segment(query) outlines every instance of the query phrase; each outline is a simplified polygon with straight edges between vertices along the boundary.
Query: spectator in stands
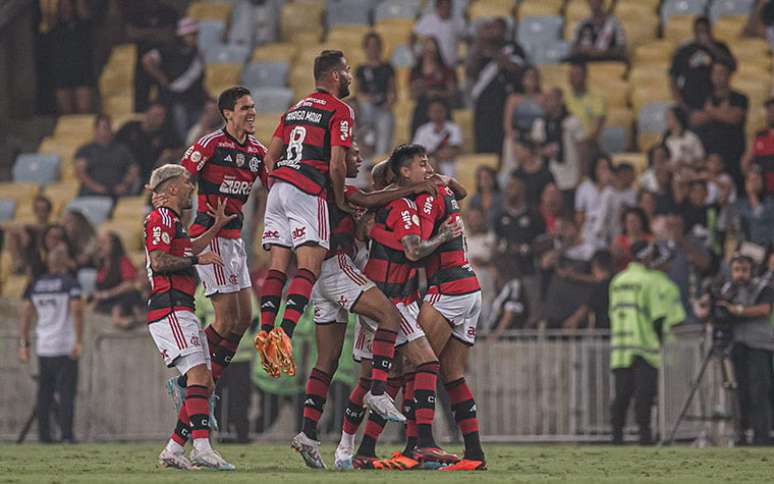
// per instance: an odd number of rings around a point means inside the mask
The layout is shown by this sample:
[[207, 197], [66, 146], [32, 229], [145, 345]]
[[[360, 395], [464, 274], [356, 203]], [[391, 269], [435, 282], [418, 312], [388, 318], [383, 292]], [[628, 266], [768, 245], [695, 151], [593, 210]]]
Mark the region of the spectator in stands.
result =
[[26, 274], [29, 268], [29, 262], [41, 245], [43, 234], [50, 220], [52, 209], [52, 201], [43, 195], [37, 195], [33, 201], [33, 211], [35, 218], [35, 222], [31, 224], [26, 224], [20, 227], [10, 227], [8, 233], [8, 249], [11, 256], [11, 271], [15, 274]]
[[134, 72], [134, 112], [145, 112], [149, 106], [151, 87], [160, 87], [153, 77], [149, 76], [142, 64], [145, 54], [155, 49], [161, 49], [167, 44], [174, 42], [175, 30], [178, 20], [178, 15], [175, 10], [160, 0], [127, 0], [120, 2], [126, 27], [127, 40], [135, 43], [137, 50], [137, 54]]
[[391, 64], [383, 59], [383, 44], [381, 36], [375, 32], [369, 32], [363, 38], [363, 48], [366, 54], [366, 61], [357, 68], [355, 75], [357, 86], [358, 128], [371, 136], [357, 136], [362, 141], [373, 137], [373, 142], [361, 143], [371, 145], [374, 153], [381, 154], [388, 153], [392, 144], [395, 121], [392, 109], [397, 97], [395, 70]]
[[742, 171], [747, 174], [754, 164], [759, 168], [764, 180], [764, 194], [769, 197], [774, 197], [774, 97], [768, 99], [764, 104], [766, 111], [766, 127], [756, 133], [752, 141], [749, 145], [741, 163]]
[[78, 196], [107, 196], [115, 198], [131, 194], [137, 182], [139, 170], [128, 149], [114, 139], [110, 117], [106, 115], [98, 115], [95, 121], [94, 141], [79, 148], [75, 154], [75, 167], [76, 177], [81, 185]]
[[177, 41], [169, 46], [149, 51], [143, 58], [143, 65], [146, 71], [160, 86], [159, 100], [170, 108], [176, 131], [180, 139], [184, 139], [188, 131], [198, 118], [207, 96], [204, 85], [205, 71], [205, 64], [202, 53], [197, 48], [198, 22], [191, 18], [183, 18], [177, 23]]
[[422, 15], [417, 22], [413, 31], [412, 44], [416, 53], [418, 36], [422, 38], [432, 37], [436, 39], [440, 48], [440, 52], [445, 64], [453, 68], [458, 63], [458, 44], [464, 37], [466, 33], [466, 27], [464, 19], [453, 15], [453, 7], [452, 0], [435, 0], [435, 9]]
[[720, 255], [721, 247], [719, 243], [717, 223], [718, 219], [718, 208], [713, 204], [707, 204], [707, 192], [706, 181], [699, 179], [695, 179], [689, 182], [688, 196], [681, 204], [678, 210], [683, 220], [683, 227], [687, 234], [689, 234], [695, 239], [703, 242], [704, 246], [717, 255]]
[[536, 122], [533, 129], [526, 132], [521, 132], [521, 139], [514, 145], [516, 157], [521, 161], [519, 167], [513, 172], [513, 176], [519, 177], [523, 181], [525, 188], [525, 201], [528, 207], [536, 210], [540, 203], [540, 199], [544, 189], [547, 185], [555, 183], [554, 177], [546, 163], [542, 151], [545, 138], [544, 123]]
[[468, 258], [479, 280], [482, 290], [482, 317], [486, 319], [495, 291], [495, 280], [496, 270], [493, 258], [495, 254], [497, 242], [494, 234], [488, 225], [483, 211], [479, 208], [475, 208], [471, 206], [465, 210], [466, 241]]
[[115, 232], [109, 231], [100, 234], [98, 240], [98, 256], [96, 286], [93, 294], [94, 310], [99, 313], [111, 315], [113, 326], [122, 329], [129, 329], [136, 323], [142, 320], [143, 304], [142, 296], [136, 286], [138, 273], [134, 265], [127, 256], [121, 239]]
[[611, 11], [606, 9], [604, 0], [588, 0], [591, 15], [577, 25], [574, 35], [571, 53], [572, 57], [581, 58], [587, 61], [601, 61], [626, 60], [626, 44], [623, 27]]
[[46, 262], [46, 273], [34, 279], [24, 291], [21, 313], [19, 360], [26, 364], [30, 357], [30, 327], [36, 319], [36, 350], [39, 373], [36, 412], [40, 442], [47, 443], [53, 442], [50, 425], [50, 418], [55, 394], [58, 402], [58, 422], [61, 429], [63, 442], [75, 443], [73, 427], [78, 376], [78, 359], [81, 353], [83, 338], [83, 318], [81, 302], [81, 289], [76, 278], [68, 273], [66, 250], [61, 247], [49, 253]]
[[[729, 179], [731, 183], [730, 191], [728, 195], [728, 200], [732, 201], [736, 201], [736, 189], [732, 178], [725, 172], [722, 157], [716, 153], [710, 153], [706, 158], [705, 169], [699, 172], [699, 176], [707, 181], [708, 194], [707, 203], [714, 203], [720, 198], [721, 185], [724, 185]], [[745, 172], [748, 170], [743, 168]]]
[[433, 36], [424, 40], [422, 52], [410, 73], [410, 83], [411, 97], [416, 104], [412, 118], [411, 135], [413, 137], [417, 129], [428, 121], [427, 108], [431, 99], [438, 98], [445, 99], [450, 107], [455, 103], [458, 91], [458, 83], [455, 71], [445, 64], [440, 52], [437, 40]]
[[476, 190], [471, 198], [469, 207], [472, 209], [480, 209], [484, 215], [487, 225], [490, 230], [494, 228], [502, 209], [502, 197], [495, 169], [488, 166], [479, 166], [476, 170]]
[[514, 259], [515, 269], [522, 277], [535, 274], [533, 259], [532, 245], [539, 236], [545, 233], [545, 224], [543, 219], [537, 211], [528, 207], [525, 200], [526, 188], [523, 181], [519, 178], [512, 175], [506, 187], [503, 200], [503, 207], [500, 217], [495, 223], [493, 229], [498, 241], [498, 252], [509, 258]]
[[[623, 270], [632, 259], [631, 248], [634, 243], [640, 241], [651, 242], [653, 238], [650, 229], [650, 224], [648, 216], [645, 210], [638, 206], [625, 208], [621, 218], [622, 232], [614, 238], [611, 247], [611, 252], [613, 257], [615, 269], [617, 271]], [[647, 192], [641, 192], [641, 196]]]
[[497, 266], [497, 275], [499, 291], [492, 304], [493, 306], [486, 326], [489, 330], [488, 341], [493, 342], [501, 338], [506, 331], [526, 328], [530, 320], [531, 301], [518, 271], [510, 261], [505, 261]]
[[639, 189], [637, 200], [637, 208], [640, 208], [645, 214], [649, 222], [649, 231], [653, 233], [653, 221], [656, 216], [656, 198], [653, 193], [645, 189]]
[[539, 211], [543, 218], [545, 223], [547, 233], [552, 235], [556, 233], [556, 226], [558, 220], [567, 215], [564, 205], [564, 199], [561, 192], [557, 187], [555, 183], [549, 183], [543, 190], [540, 202]]
[[96, 265], [98, 250], [98, 243], [95, 229], [85, 215], [80, 211], [72, 209], [67, 209], [62, 217], [61, 224], [64, 229], [71, 248], [71, 254], [78, 269], [86, 267], [95, 267]]
[[570, 67], [568, 76], [570, 88], [565, 99], [565, 103], [569, 112], [579, 119], [586, 135], [585, 142], [587, 160], [594, 160], [600, 151], [599, 140], [606, 121], [606, 107], [604, 98], [590, 91], [587, 84], [588, 80], [587, 63], [580, 61], [574, 61]]
[[585, 171], [582, 162], [582, 155], [585, 151], [584, 143], [586, 136], [583, 126], [579, 119], [568, 111], [564, 102], [564, 94], [560, 88], [554, 87], [549, 90], [546, 96], [546, 142], [542, 152], [543, 156], [547, 158], [558, 188], [562, 193], [564, 200], [564, 205], [567, 210], [574, 210], [575, 191], [580, 182], [582, 175]]
[[604, 190], [602, 194], [602, 210], [601, 219], [605, 221], [606, 233], [605, 240], [611, 240], [620, 233], [622, 229], [621, 223], [621, 216], [626, 208], [635, 206], [637, 202], [637, 194], [634, 184], [636, 176], [632, 165], [624, 161], [620, 163], [613, 168], [610, 186], [610, 190]]
[[711, 96], [713, 89], [710, 78], [712, 63], [717, 62], [723, 62], [734, 70], [736, 66], [736, 62], [727, 45], [713, 38], [709, 17], [699, 16], [694, 21], [694, 39], [677, 49], [672, 59], [670, 71], [672, 93], [675, 103], [689, 113], [695, 110], [703, 110], [707, 99]]
[[424, 146], [432, 163], [436, 166], [437, 171], [445, 175], [454, 176], [456, 160], [462, 149], [462, 133], [460, 127], [454, 122], [448, 120], [449, 110], [444, 99], [437, 98], [430, 100], [427, 110], [429, 121], [417, 129], [412, 142]]
[[639, 185], [642, 189], [653, 195], [654, 203], [653, 214], [649, 214], [649, 218], [653, 221], [653, 215], [658, 214], [664, 214], [673, 211], [675, 202], [672, 191], [672, 170], [670, 161], [671, 157], [668, 147], [660, 143], [651, 147], [648, 152], [648, 162], [649, 168], [640, 176]]
[[510, 93], [516, 90], [521, 90], [522, 69], [526, 66], [526, 55], [519, 45], [507, 39], [508, 26], [504, 18], [496, 18], [481, 24], [474, 43], [470, 50], [466, 63], [466, 76], [470, 87], [474, 108], [474, 135], [475, 153], [498, 153], [502, 151], [504, 134], [503, 127], [498, 125], [503, 119], [506, 101]]
[[765, 197], [762, 174], [755, 166], [746, 173], [744, 197], [739, 200], [736, 205], [736, 212], [741, 233], [745, 240], [765, 247], [774, 242], [774, 199], [770, 197]]
[[517, 166], [520, 160], [515, 159], [513, 144], [517, 142], [519, 135], [519, 131], [529, 131], [532, 127], [534, 121], [545, 116], [546, 97], [542, 89], [540, 73], [536, 66], [529, 66], [525, 68], [521, 83], [523, 88], [523, 92], [513, 92], [508, 96], [503, 119], [504, 141], [503, 151], [502, 172], [508, 174]]
[[182, 143], [174, 130], [170, 129], [167, 120], [167, 106], [157, 102], [149, 104], [141, 120], [129, 121], [123, 125], [115, 135], [116, 141], [124, 145], [131, 152], [133, 160], [137, 163], [140, 173], [140, 180], [143, 184], [148, 181], [151, 172], [155, 167], [160, 165], [159, 160], [163, 158], [168, 160], [172, 155], [174, 150], [181, 147]]
[[[612, 254], [608, 250], [602, 249], [595, 252], [591, 260], [591, 269], [592, 287], [585, 302], [569, 317], [562, 324], [563, 329], [574, 330], [580, 328], [610, 329], [609, 312], [609, 295], [610, 283], [615, 272]], [[587, 319], [593, 314], [593, 319]]]
[[575, 216], [578, 226], [582, 228], [583, 238], [586, 242], [599, 243], [604, 243], [609, 232], [607, 222], [603, 217], [604, 213], [603, 199], [606, 191], [610, 191], [613, 177], [612, 163], [608, 155], [602, 154], [594, 160], [588, 179], [581, 183], [576, 191], [575, 206]]
[[734, 179], [740, 191], [744, 188], [741, 160], [746, 148], [745, 125], [749, 103], [747, 96], [731, 88], [730, 81], [732, 70], [728, 64], [721, 62], [713, 62], [711, 72], [712, 91], [702, 109], [694, 111], [691, 116], [691, 122], [700, 138], [707, 152], [721, 154], [727, 171]]
[[93, 27], [88, 0], [59, 0], [58, 5], [58, 18], [48, 35], [51, 51], [51, 71], [55, 77], [57, 105], [59, 114], [87, 113], [92, 111], [92, 103], [93, 89], [96, 84], [93, 47]]
[[674, 105], [668, 110], [666, 116], [666, 123], [667, 129], [663, 137], [663, 142], [669, 149], [671, 157], [671, 161], [673, 165], [685, 164], [687, 165], [700, 164], [704, 163], [705, 155], [704, 146], [699, 138], [689, 127], [687, 114], [680, 106]]
[[203, 136], [219, 129], [223, 127], [223, 119], [218, 108], [216, 99], [208, 98], [205, 102], [200, 117], [196, 124], [190, 128], [186, 136], [185, 143], [188, 146], [192, 145]]

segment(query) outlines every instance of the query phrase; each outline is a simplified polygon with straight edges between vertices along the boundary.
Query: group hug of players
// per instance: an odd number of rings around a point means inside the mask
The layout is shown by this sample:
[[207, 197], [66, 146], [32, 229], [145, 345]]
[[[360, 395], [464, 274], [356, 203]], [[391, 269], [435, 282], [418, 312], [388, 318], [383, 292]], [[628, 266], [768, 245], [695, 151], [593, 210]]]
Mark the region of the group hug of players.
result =
[[[251, 287], [244, 243], [240, 237], [243, 207], [257, 178], [269, 188], [261, 242], [272, 258], [261, 292], [261, 327], [254, 341], [264, 369], [272, 376], [296, 374], [291, 348], [294, 328], [310, 302], [314, 307], [318, 358], [306, 384], [303, 429], [290, 443], [310, 468], [325, 468], [316, 431], [344, 342], [349, 312], [358, 316], [352, 356], [362, 363], [362, 374], [348, 399], [341, 440], [335, 452], [335, 468], [486, 470], [473, 396], [463, 376], [469, 350], [474, 343], [481, 306], [480, 285], [466, 258], [458, 201], [466, 192], [455, 180], [435, 174], [421, 145], [401, 145], [384, 161], [373, 167], [373, 189], [366, 192], [345, 184], [345, 178], [356, 176], [362, 159], [353, 140], [354, 114], [344, 102], [353, 76], [341, 51], [323, 51], [314, 62], [316, 90], [284, 113], [267, 148], [253, 137], [256, 108], [248, 90], [237, 86], [221, 93], [218, 102], [226, 127], [201, 138], [186, 152], [180, 164], [159, 166], [152, 174], [147, 188], [152, 192], [154, 209], [145, 219], [145, 242], [152, 289], [147, 317], [150, 332], [166, 365], [177, 369], [182, 376], [167, 383], [179, 407], [177, 427], [158, 459], [164, 467], [234, 470], [209, 443], [211, 394], [252, 320]], [[463, 459], [444, 451], [435, 442], [432, 430], [438, 377], [444, 384], [465, 445]], [[387, 421], [405, 422], [406, 448], [387, 459], [376, 458], [375, 444]], [[202, 330], [194, 314], [194, 294], [198, 279], [214, 305], [215, 321]], [[181, 222], [182, 211], [193, 207], [192, 194], [198, 186], [197, 212], [188, 232]], [[355, 435], [366, 414], [368, 418], [359, 449], [355, 450]], [[424, 268], [428, 290], [420, 299], [418, 269]], [[279, 326], [274, 323], [287, 284], [285, 310]], [[293, 257], [297, 268], [288, 285], [287, 273]], [[194, 443], [189, 458], [183, 453], [189, 437]], [[402, 391], [402, 412], [393, 402]]]

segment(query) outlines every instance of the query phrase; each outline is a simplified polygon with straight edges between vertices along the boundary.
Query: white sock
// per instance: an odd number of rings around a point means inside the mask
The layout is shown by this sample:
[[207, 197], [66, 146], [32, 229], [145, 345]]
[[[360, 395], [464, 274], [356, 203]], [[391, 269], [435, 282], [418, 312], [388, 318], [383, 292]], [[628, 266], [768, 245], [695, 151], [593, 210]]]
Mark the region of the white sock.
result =
[[196, 450], [200, 452], [208, 451], [212, 449], [211, 448], [210, 442], [208, 438], [201, 438], [199, 439], [194, 439], [193, 441], [193, 445]]
[[185, 449], [184, 448], [184, 447], [171, 438], [166, 445], [166, 449], [171, 452], [177, 454], [183, 454]]
[[356, 434], [349, 434], [345, 432], [342, 432], [341, 440], [340, 445], [341, 446], [349, 447], [350, 449], [354, 448]]

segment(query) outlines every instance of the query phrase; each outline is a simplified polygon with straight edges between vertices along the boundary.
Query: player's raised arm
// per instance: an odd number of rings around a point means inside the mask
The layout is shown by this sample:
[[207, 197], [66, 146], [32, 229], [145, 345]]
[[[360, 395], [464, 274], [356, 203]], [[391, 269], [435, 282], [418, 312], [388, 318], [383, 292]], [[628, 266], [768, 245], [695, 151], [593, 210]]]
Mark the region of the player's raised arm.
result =
[[408, 259], [414, 262], [420, 260], [434, 252], [438, 247], [446, 242], [462, 235], [463, 231], [463, 226], [459, 220], [447, 219], [439, 229], [438, 234], [428, 240], [423, 240], [420, 235], [413, 234], [406, 236], [401, 239], [405, 254]]
[[369, 192], [358, 190], [348, 193], [347, 196], [348, 200], [354, 204], [369, 209], [381, 207], [395, 200], [411, 195], [416, 195], [425, 193], [437, 196], [437, 187], [435, 183], [430, 180], [404, 187], [395, 186], [391, 186], [381, 190]]

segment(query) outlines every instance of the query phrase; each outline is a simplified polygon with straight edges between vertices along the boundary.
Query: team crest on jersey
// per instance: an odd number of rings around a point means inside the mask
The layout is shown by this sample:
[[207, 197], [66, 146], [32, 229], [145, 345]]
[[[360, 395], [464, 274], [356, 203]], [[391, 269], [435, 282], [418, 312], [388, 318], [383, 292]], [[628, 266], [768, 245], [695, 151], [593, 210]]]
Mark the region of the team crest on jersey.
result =
[[256, 172], [259, 170], [260, 166], [260, 161], [257, 157], [253, 156], [250, 161], [249, 164], [249, 168], [251, 172]]
[[245, 157], [243, 153], [237, 153], [236, 156], [236, 164], [239, 168], [240, 167], [244, 166], [245, 162]]
[[198, 163], [202, 158], [202, 156], [200, 152], [198, 151], [194, 151], [191, 155], [191, 159], [194, 163]]
[[168, 233], [166, 232], [162, 232], [161, 237], [162, 241], [166, 244], [169, 244], [170, 242], [170, 237]]

